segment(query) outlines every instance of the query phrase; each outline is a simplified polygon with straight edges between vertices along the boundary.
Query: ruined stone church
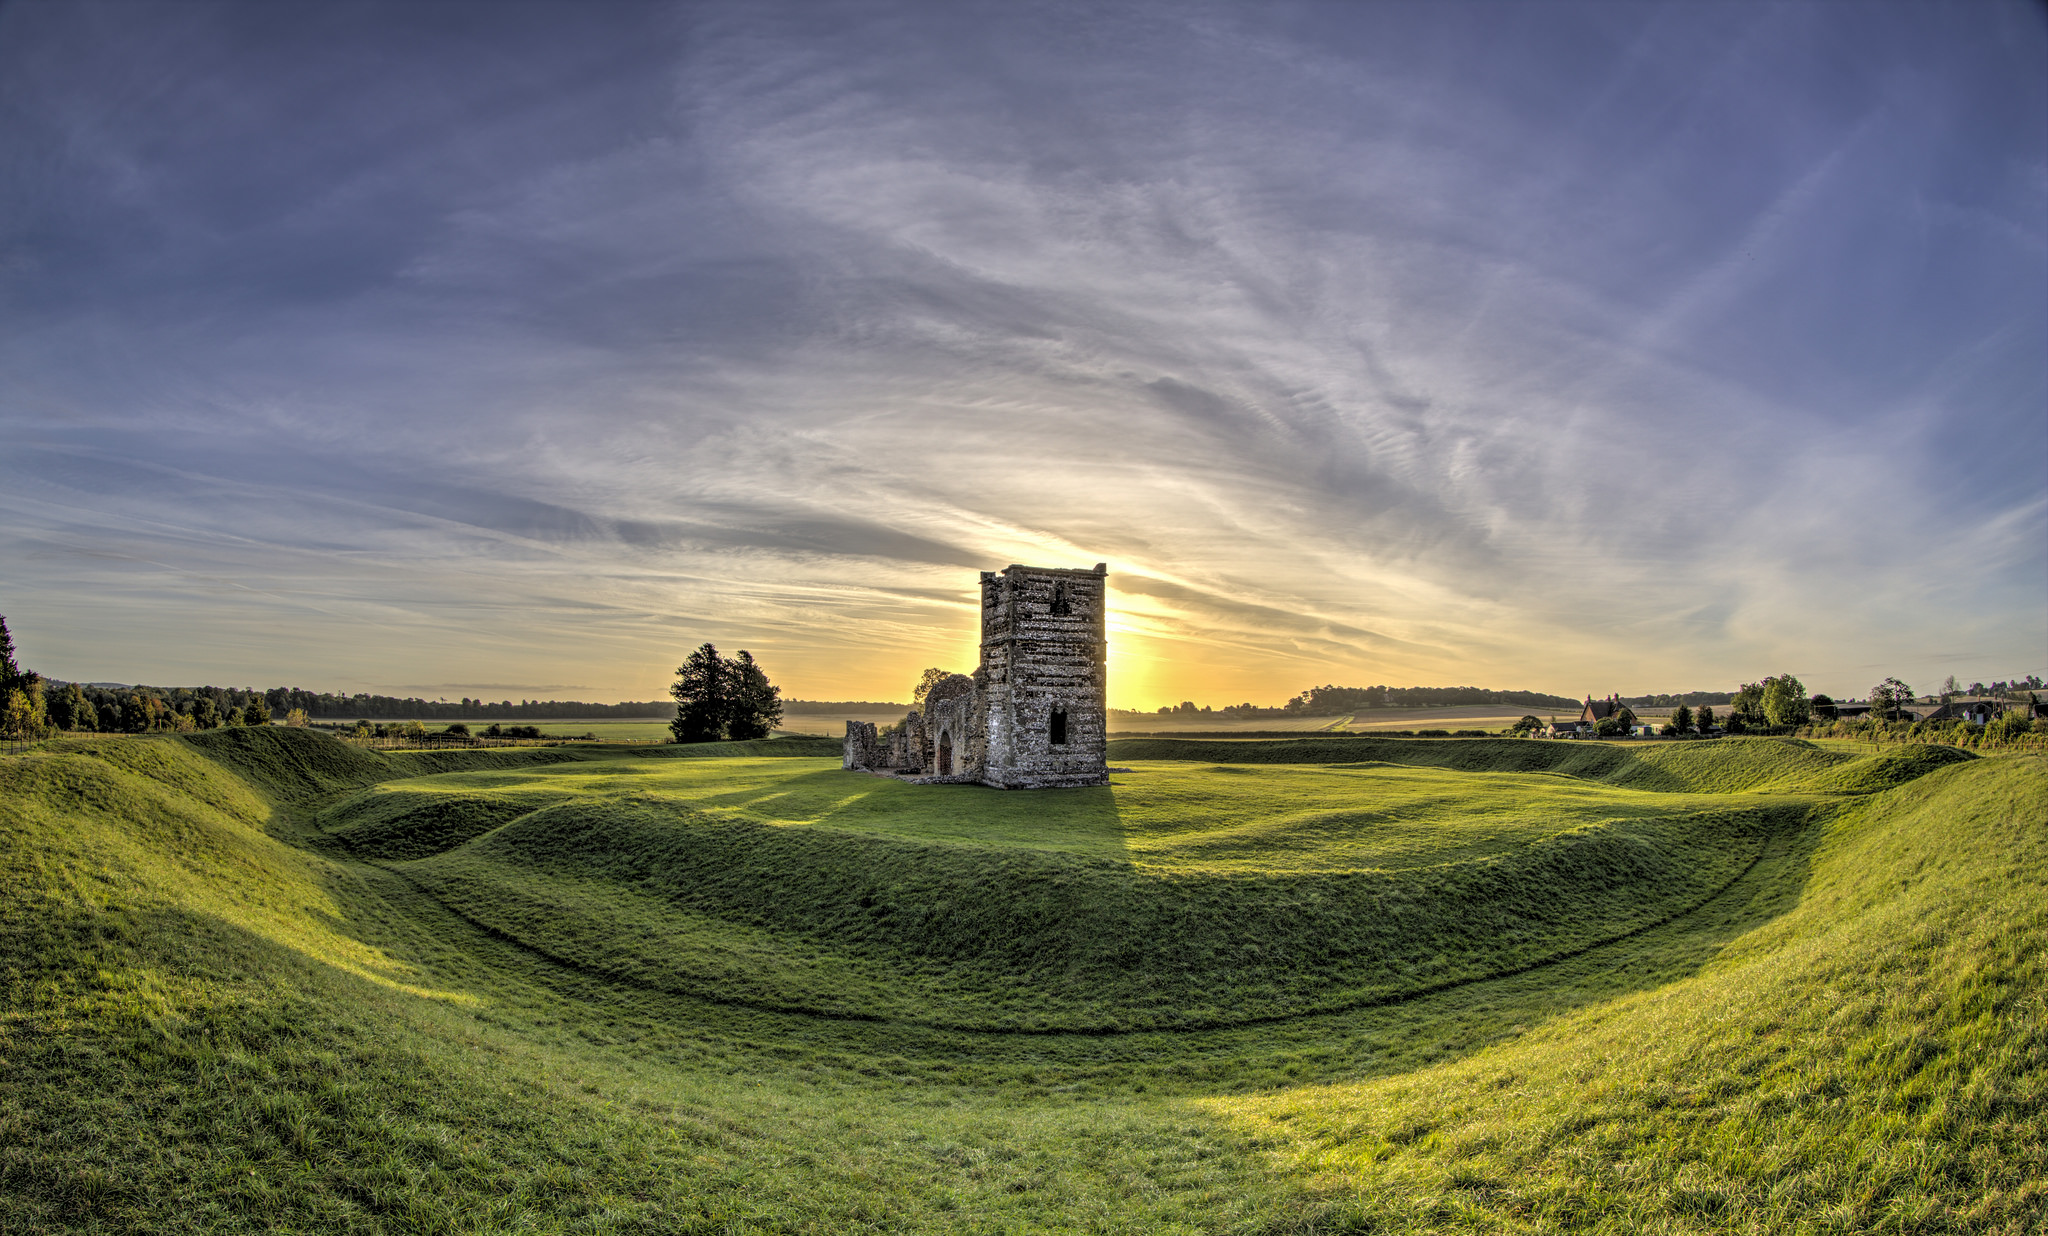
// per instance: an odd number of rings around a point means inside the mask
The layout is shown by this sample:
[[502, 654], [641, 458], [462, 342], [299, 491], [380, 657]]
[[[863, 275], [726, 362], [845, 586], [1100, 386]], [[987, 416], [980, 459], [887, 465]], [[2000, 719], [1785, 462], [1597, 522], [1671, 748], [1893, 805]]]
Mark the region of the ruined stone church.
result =
[[848, 722], [842, 767], [907, 775], [929, 783], [978, 783], [1006, 789], [1106, 785], [1106, 563], [1090, 570], [1010, 566], [999, 572], [982, 572], [980, 665], [972, 676], [954, 674], [934, 686], [923, 703], [884, 737], [872, 723]]

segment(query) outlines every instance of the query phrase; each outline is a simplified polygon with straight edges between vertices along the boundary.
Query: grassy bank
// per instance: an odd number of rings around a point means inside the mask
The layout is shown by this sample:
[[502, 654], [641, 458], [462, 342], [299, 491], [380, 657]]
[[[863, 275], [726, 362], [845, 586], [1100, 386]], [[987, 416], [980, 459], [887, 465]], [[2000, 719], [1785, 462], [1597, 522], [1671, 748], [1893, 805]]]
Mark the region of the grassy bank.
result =
[[[1181, 752], [1148, 757], [1106, 794], [1021, 798], [846, 777], [823, 762], [499, 752], [380, 755], [277, 729], [220, 739], [82, 740], [0, 764], [0, 1231], [647, 1231], [2030, 1230], [2045, 1203], [2042, 862], [2048, 858], [2048, 767], [2034, 757], [1886, 766], [1760, 747], [1723, 768], [1666, 764], [1467, 769], [1487, 752], [1403, 764], [1243, 763]], [[1145, 994], [1283, 1012], [1325, 972], [1375, 995], [1364, 1004], [1248, 1025], [1142, 1022]], [[1046, 1014], [1121, 1033], [1012, 1033], [942, 1011], [999, 1008], [988, 976], [1027, 983]], [[794, 1011], [718, 988], [708, 960], [724, 956], [730, 982], [836, 994], [848, 1008]], [[1486, 915], [1513, 913], [1577, 942], [1524, 967]], [[1252, 932], [1263, 956], [1227, 983], [1188, 958]], [[1513, 902], [1541, 869], [1542, 888], [1583, 888], [1582, 908]], [[1371, 963], [1395, 954], [1468, 980], [1446, 987]], [[1370, 916], [1332, 889], [1383, 887]], [[888, 892], [857, 917], [844, 896], [859, 884]], [[1727, 874], [1687, 885], [1698, 862]], [[567, 913], [616, 916], [580, 929]]]

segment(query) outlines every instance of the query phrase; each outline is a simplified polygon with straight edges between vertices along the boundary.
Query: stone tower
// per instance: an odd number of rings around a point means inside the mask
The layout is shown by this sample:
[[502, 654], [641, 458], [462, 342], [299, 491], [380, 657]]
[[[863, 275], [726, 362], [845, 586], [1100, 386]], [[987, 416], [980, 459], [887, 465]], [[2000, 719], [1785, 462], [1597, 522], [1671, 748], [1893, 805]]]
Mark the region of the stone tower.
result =
[[983, 572], [980, 667], [974, 678], [985, 708], [983, 783], [1004, 788], [1043, 788], [1108, 784], [1106, 745], [1106, 563], [1091, 569], [1054, 569], [1013, 565], [1000, 572]]

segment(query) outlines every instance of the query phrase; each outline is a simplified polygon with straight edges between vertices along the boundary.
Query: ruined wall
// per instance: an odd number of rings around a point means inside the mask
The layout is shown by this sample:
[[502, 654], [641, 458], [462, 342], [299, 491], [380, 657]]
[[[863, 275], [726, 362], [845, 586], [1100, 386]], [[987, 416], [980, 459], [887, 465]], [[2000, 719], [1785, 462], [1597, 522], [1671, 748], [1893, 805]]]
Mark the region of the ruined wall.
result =
[[848, 720], [845, 740], [842, 767], [848, 770], [874, 770], [883, 767], [881, 750], [876, 724]]
[[986, 713], [983, 695], [971, 678], [955, 674], [935, 685], [926, 698], [923, 711], [926, 736], [931, 754], [924, 767], [928, 776], [980, 781], [986, 762]]
[[981, 783], [1004, 788], [1047, 788], [1106, 784], [1106, 564], [1088, 571], [1017, 566], [982, 574], [981, 665], [972, 677], [955, 674], [933, 686], [920, 711], [912, 711], [884, 739], [872, 725], [849, 721], [842, 767], [909, 774], [924, 779]]
[[929, 753], [922, 713], [911, 711], [893, 730], [887, 743], [883, 768], [890, 771], [921, 773], [926, 770]]
[[1088, 571], [1011, 566], [999, 573], [983, 573], [981, 667], [975, 678], [985, 699], [986, 766], [981, 780], [1003, 788], [1040, 788], [1107, 784], [1106, 741], [1106, 564]]

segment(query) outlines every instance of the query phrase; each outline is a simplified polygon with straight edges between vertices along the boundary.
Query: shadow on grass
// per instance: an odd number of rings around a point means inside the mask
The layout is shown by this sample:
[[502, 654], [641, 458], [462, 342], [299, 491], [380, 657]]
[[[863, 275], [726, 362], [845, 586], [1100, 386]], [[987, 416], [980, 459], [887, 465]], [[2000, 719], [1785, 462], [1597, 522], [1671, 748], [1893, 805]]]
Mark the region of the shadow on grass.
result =
[[463, 957], [474, 978], [522, 1003], [596, 1002], [608, 1018], [645, 1019], [647, 1025], [622, 1037], [646, 1045], [664, 1040], [660, 1025], [690, 1025], [700, 1045], [731, 1035], [750, 1044], [793, 1044], [797, 1055], [859, 1070], [861, 1058], [884, 1057], [892, 1074], [951, 1084], [983, 1081], [1200, 1091], [1371, 1075], [1419, 1067], [1482, 1048], [1572, 1010], [1665, 985], [1696, 973], [1732, 941], [1798, 904], [1819, 832], [1818, 810], [1801, 825], [1788, 820], [1750, 867], [1716, 896], [1663, 922], [1508, 973], [1461, 980], [1327, 1012], [1239, 1019], [1225, 1026], [1086, 1030], [969, 1028], [932, 1024], [915, 1017], [822, 1015], [736, 1000], [666, 982], [639, 982], [604, 965], [587, 965], [474, 922], [418, 888], [387, 886], [415, 928], [441, 942], [428, 950]]
[[[1726, 885], [1665, 916], [1575, 947], [1532, 946], [1479, 968], [1433, 977], [1427, 950], [1393, 962], [1396, 981], [1361, 999], [1323, 999], [1315, 969], [1359, 956], [1315, 953], [1336, 881], [1235, 879], [1226, 890], [1142, 876], [1130, 864], [1114, 788], [1009, 793], [973, 786], [919, 786], [823, 768], [778, 782], [765, 797], [807, 817], [808, 827], [684, 828], [684, 817], [649, 804], [566, 804], [523, 819], [502, 858], [568, 867], [668, 897], [692, 910], [828, 940], [863, 937], [884, 954], [921, 957], [942, 976], [977, 968], [1086, 1003], [1132, 974], [1158, 973], [1156, 1016], [1130, 1016], [1141, 1007], [1127, 1002], [1027, 1025], [924, 1020], [895, 1006], [862, 1021], [782, 1011], [686, 981], [642, 982], [596, 955], [562, 951], [526, 931], [501, 931], [416, 891], [396, 899], [452, 937], [423, 951], [430, 958], [478, 948], [503, 959], [510, 948], [537, 984], [598, 984], [610, 1005], [641, 1001], [724, 1008], [741, 1020], [788, 1018], [808, 1036], [846, 1039], [842, 1049], [973, 1055], [1004, 1039], [994, 1056], [1042, 1062], [1171, 1060], [1185, 1079], [1267, 1075], [1271, 1067], [1354, 1074], [1368, 1059], [1423, 1060], [1476, 1047], [1569, 1008], [1666, 983], [1705, 966], [1726, 942], [1797, 902], [1815, 832], [1780, 814], [1758, 860]], [[1294, 994], [1275, 999], [1253, 990], [1276, 979], [1307, 979]], [[1481, 927], [1430, 942], [1432, 949], [1470, 937], [1475, 948], [1485, 943]], [[1175, 999], [1201, 993], [1209, 1006], [1182, 1017]], [[1240, 943], [1262, 958], [1257, 965], [1219, 949]], [[670, 874], [720, 872], [715, 888]], [[300, 844], [313, 839], [287, 824], [271, 834]], [[365, 943], [379, 941], [389, 922], [360, 931]], [[895, 841], [877, 850], [863, 842], [878, 837]]]
[[806, 824], [869, 835], [941, 843], [1040, 849], [1128, 862], [1124, 823], [1112, 787], [1041, 790], [1001, 790], [979, 785], [920, 785], [865, 773], [831, 769], [777, 779], [769, 786], [694, 800], [705, 805], [740, 810], [756, 818]]
[[1573, 1011], [1680, 981], [1710, 965], [1728, 944], [1798, 904], [1821, 829], [1816, 819], [1781, 835], [1739, 880], [1703, 905], [1664, 923], [1517, 974], [1483, 979], [1339, 1012], [1310, 1014], [1224, 1028], [1061, 1034], [946, 1029], [904, 1021], [831, 1018], [768, 1010], [629, 982], [558, 959], [464, 920], [430, 896], [392, 879], [382, 891], [423, 953], [440, 952], [462, 972], [460, 978], [539, 1018], [601, 1017], [608, 1029], [600, 1044], [624, 1057], [732, 1068], [800, 1069], [822, 1081], [870, 1076], [879, 1060], [893, 1079], [919, 1085], [1020, 1087], [1019, 1093], [1205, 1093], [1396, 1073], [1467, 1055]]

